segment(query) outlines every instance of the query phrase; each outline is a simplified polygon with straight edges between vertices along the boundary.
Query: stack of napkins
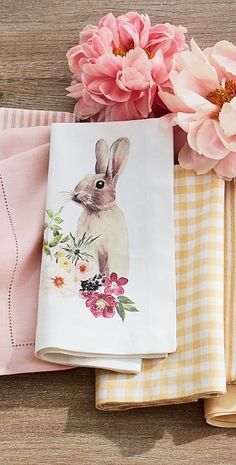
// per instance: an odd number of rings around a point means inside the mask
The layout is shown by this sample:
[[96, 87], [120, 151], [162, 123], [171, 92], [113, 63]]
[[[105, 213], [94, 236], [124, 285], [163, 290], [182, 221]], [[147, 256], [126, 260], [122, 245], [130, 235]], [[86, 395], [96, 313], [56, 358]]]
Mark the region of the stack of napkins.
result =
[[75, 366], [90, 366], [125, 372], [140, 372], [142, 358], [161, 358], [176, 350], [175, 254], [173, 200], [173, 145], [171, 129], [161, 129], [157, 118], [146, 121], [98, 123], [56, 124], [52, 125], [42, 264], [39, 297], [36, 343], [36, 356], [46, 361]]
[[[0, 243], [1, 253], [0, 282], [0, 374], [62, 369], [83, 365], [110, 369], [97, 371], [96, 388], [96, 408], [109, 410], [192, 401], [204, 396], [206, 421], [217, 426], [235, 426], [236, 422], [235, 267], [236, 254], [235, 237], [236, 183], [225, 183], [212, 173], [199, 176], [175, 166], [173, 186], [172, 133], [160, 128], [158, 120], [119, 123], [73, 124], [74, 116], [67, 113], [30, 110], [0, 109]], [[48, 163], [50, 144], [51, 148], [47, 203], [45, 211]], [[177, 350], [175, 338], [175, 314], [177, 310]], [[175, 273], [177, 288], [177, 308], [175, 312]], [[38, 316], [36, 348], [35, 339], [37, 312]], [[51, 132], [50, 125], [58, 122]]]
[[63, 368], [59, 365], [46, 363], [36, 358], [34, 354], [35, 346], [35, 331], [37, 315], [40, 268], [44, 217], [50, 135], [50, 123], [55, 122], [74, 122], [74, 116], [68, 113], [0, 108], [0, 254], [1, 258], [0, 273], [0, 375], [16, 373], [55, 370]]

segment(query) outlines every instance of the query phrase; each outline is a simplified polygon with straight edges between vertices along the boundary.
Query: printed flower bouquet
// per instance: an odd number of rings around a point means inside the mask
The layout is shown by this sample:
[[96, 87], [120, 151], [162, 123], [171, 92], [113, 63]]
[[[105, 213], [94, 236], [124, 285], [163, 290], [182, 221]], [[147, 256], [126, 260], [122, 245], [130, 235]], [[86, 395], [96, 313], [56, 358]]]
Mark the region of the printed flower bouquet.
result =
[[60, 207], [55, 213], [50, 209], [46, 209], [47, 220], [44, 225], [44, 234], [43, 251], [45, 256], [46, 264], [43, 268], [42, 279], [42, 289], [46, 292], [53, 292], [61, 297], [70, 297], [74, 295], [84, 299], [86, 308], [88, 308], [94, 317], [112, 318], [117, 314], [124, 322], [126, 312], [139, 312], [132, 301], [126, 296], [124, 287], [128, 282], [127, 277], [118, 277], [116, 273], [112, 272], [108, 277], [98, 271], [90, 248], [91, 244], [99, 238], [97, 237], [90, 237], [85, 232], [81, 238], [76, 239], [72, 232], [68, 234], [64, 234], [62, 226], [63, 221], [62, 214], [63, 207]]

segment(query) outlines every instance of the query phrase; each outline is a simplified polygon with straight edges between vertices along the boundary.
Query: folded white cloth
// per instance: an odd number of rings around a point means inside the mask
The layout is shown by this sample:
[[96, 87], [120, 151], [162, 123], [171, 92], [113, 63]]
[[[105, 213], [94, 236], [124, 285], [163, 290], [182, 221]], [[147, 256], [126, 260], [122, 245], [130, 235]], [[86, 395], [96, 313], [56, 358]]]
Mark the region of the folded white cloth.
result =
[[158, 358], [176, 350], [176, 320], [173, 203], [173, 145], [171, 129], [161, 129], [157, 118], [144, 121], [98, 123], [56, 124], [52, 126], [46, 213], [36, 341], [36, 355], [44, 360], [78, 366], [82, 365], [100, 367], [117, 371], [140, 372], [142, 358]]

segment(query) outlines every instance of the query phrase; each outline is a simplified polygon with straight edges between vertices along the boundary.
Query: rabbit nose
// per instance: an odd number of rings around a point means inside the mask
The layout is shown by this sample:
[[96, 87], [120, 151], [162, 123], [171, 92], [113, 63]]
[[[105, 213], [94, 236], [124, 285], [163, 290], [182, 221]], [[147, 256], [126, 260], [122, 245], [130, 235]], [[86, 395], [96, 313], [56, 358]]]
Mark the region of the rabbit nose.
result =
[[77, 193], [78, 194], [74, 193], [72, 195], [72, 201], [77, 202], [75, 203], [81, 204], [81, 202], [80, 195]]

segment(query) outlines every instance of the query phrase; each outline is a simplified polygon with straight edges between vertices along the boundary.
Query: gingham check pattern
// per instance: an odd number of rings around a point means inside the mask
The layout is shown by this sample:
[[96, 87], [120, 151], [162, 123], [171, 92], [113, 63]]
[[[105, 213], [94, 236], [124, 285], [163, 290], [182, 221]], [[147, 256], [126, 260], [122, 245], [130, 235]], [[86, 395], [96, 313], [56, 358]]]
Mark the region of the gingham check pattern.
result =
[[226, 183], [225, 192], [225, 269], [225, 355], [227, 375], [227, 383], [236, 383], [236, 284], [235, 280], [236, 276], [236, 221], [235, 217], [236, 211], [236, 183]]
[[[175, 225], [176, 247], [177, 303], [177, 351], [163, 360], [144, 360], [141, 373], [134, 375], [119, 374], [98, 370], [96, 376], [96, 405], [98, 409], [108, 410], [123, 409], [162, 404], [192, 401], [202, 397], [225, 393], [226, 388], [225, 381], [226, 376], [224, 358], [223, 290], [224, 282], [224, 182], [218, 179], [211, 173], [198, 176], [177, 166], [175, 170]], [[163, 301], [163, 312], [166, 305]]]
[[205, 414], [207, 422], [216, 426], [236, 427], [236, 337], [236, 182], [227, 183], [225, 185], [225, 280], [224, 311], [225, 341], [225, 358], [226, 366], [227, 394], [216, 399], [209, 399], [205, 404]]

